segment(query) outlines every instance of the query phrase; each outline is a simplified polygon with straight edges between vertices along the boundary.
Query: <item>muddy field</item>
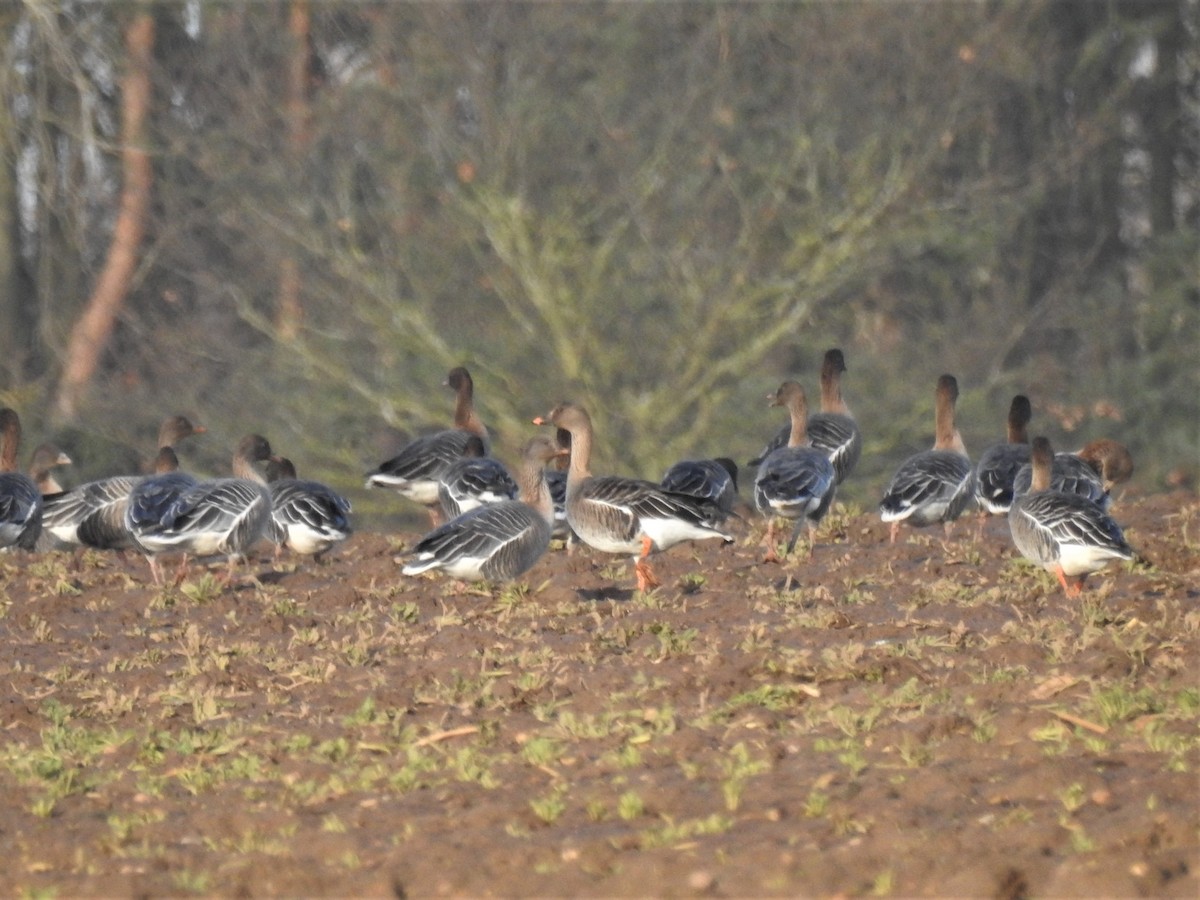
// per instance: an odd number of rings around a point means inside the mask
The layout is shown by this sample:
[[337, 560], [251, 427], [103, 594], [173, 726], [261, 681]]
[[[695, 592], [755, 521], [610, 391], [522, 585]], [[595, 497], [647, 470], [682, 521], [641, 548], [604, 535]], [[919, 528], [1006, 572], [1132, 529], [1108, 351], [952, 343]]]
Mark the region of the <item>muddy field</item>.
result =
[[418, 535], [358, 534], [324, 565], [262, 557], [250, 568], [258, 577], [224, 593], [200, 567], [178, 589], [152, 589], [143, 560], [96, 553], [0, 557], [3, 735], [0, 751], [0, 893], [4, 896], [767, 895], [1198, 896], [1200, 888], [1200, 502], [1192, 495], [1125, 496], [1114, 512], [1152, 565], [1115, 567], [1090, 581], [1083, 600], [1066, 601], [1053, 577], [1014, 558], [1003, 519], [988, 522], [979, 541], [970, 521], [944, 543], [940, 531], [909, 531], [892, 547], [877, 517], [837, 508], [819, 535], [813, 558], [760, 565], [759, 521], [733, 547], [679, 547], [657, 558], [663, 588], [635, 595], [629, 563], [586, 551], [549, 553], [523, 585], [487, 593], [431, 576], [406, 580], [393, 559]]

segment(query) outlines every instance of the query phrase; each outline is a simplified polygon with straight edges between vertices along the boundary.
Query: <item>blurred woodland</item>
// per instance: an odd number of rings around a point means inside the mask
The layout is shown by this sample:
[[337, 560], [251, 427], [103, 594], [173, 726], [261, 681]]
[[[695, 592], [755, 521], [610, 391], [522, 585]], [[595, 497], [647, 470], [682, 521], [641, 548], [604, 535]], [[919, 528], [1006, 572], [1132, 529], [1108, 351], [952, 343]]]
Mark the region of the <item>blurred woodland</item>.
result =
[[1200, 437], [1200, 0], [790, 3], [175, 2], [28, 0], [0, 5], [4, 123], [0, 131], [0, 401], [22, 413], [27, 447], [53, 437], [78, 461], [69, 483], [129, 469], [133, 453], [150, 456], [159, 418], [181, 411], [210, 429], [180, 452], [187, 468], [222, 473], [239, 435], [258, 430], [302, 472], [348, 492], [363, 523], [419, 513], [389, 495], [361, 492], [361, 476], [417, 432], [450, 425], [453, 395], [441, 384], [451, 366], [468, 365], [499, 456], [512, 461], [533, 417], [565, 397], [587, 404], [598, 425], [597, 470], [657, 478], [671, 461], [690, 456], [752, 457], [785, 418], [764, 399], [786, 377], [798, 378], [815, 398], [821, 353], [834, 345], [846, 351], [845, 397], [865, 433], [863, 460], [842, 495], [870, 507], [899, 459], [932, 443], [932, 388], [942, 371], [958, 376], [960, 426], [972, 455], [1001, 438], [1011, 395], [1026, 392], [1035, 405], [1033, 428], [1067, 450], [1104, 435], [1130, 445], [1144, 489], [1158, 490], [1198, 467]]

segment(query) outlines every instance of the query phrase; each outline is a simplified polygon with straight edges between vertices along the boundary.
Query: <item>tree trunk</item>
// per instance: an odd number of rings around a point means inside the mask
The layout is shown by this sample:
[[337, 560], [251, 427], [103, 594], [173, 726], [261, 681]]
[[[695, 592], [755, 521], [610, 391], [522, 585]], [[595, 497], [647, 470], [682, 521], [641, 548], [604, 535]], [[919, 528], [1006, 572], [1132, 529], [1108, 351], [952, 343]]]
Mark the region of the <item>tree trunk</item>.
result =
[[[291, 45], [287, 83], [288, 152], [293, 163], [299, 166], [309, 142], [311, 114], [309, 96], [312, 55], [310, 30], [311, 18], [308, 0], [295, 0], [290, 4], [288, 28]], [[303, 315], [302, 288], [299, 262], [290, 255], [281, 260], [276, 325], [280, 339], [291, 342], [297, 337]]]
[[142, 6], [127, 26], [125, 40], [127, 69], [123, 80], [121, 97], [123, 186], [111, 244], [103, 267], [91, 294], [68, 339], [63, 372], [52, 410], [54, 418], [60, 422], [73, 420], [98, 367], [102, 353], [112, 333], [138, 263], [140, 247], [144, 234], [152, 184], [152, 166], [144, 145], [146, 120], [151, 98], [151, 70], [155, 32], [153, 16]]

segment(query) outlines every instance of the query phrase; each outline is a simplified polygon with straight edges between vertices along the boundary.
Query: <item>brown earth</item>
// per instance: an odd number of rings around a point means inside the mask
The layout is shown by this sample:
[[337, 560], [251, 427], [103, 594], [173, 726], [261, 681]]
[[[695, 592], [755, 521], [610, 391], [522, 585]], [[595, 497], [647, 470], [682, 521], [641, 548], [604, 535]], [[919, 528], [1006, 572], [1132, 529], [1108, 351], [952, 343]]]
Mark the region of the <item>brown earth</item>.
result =
[[989, 521], [979, 542], [971, 521], [943, 543], [941, 531], [910, 531], [893, 547], [876, 516], [834, 511], [811, 557], [760, 565], [759, 522], [734, 547], [682, 546], [656, 558], [663, 588], [635, 595], [627, 561], [555, 549], [529, 574], [528, 589], [466, 590], [441, 577], [403, 578], [393, 559], [416, 535], [358, 534], [326, 563], [256, 560], [257, 580], [223, 592], [197, 567], [180, 589], [152, 589], [142, 560], [95, 553], [0, 557], [3, 735], [0, 751], [0, 894], [5, 896], [330, 895], [769, 895], [1188, 896], [1200, 895], [1200, 501], [1187, 494], [1124, 498], [1115, 513], [1152, 565], [1113, 567], [1068, 601], [1051, 576], [1015, 559], [1003, 520]]

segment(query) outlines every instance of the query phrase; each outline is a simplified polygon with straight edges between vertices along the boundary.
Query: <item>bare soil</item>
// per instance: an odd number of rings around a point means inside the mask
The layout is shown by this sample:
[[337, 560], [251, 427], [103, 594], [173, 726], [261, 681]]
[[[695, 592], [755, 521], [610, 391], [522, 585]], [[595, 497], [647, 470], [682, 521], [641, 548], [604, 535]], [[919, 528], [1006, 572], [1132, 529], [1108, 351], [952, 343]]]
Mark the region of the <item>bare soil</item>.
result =
[[655, 559], [663, 587], [636, 594], [628, 561], [554, 548], [521, 585], [487, 591], [434, 576], [403, 578], [394, 559], [418, 534], [358, 534], [325, 563], [261, 556], [225, 591], [198, 565], [178, 589], [155, 590], [141, 558], [92, 553], [0, 556], [1, 629], [0, 896], [531, 896], [765, 895], [1200, 896], [1200, 501], [1188, 494], [1125, 497], [1114, 513], [1151, 564], [1112, 567], [1069, 601], [1051, 576], [1015, 558], [1004, 520], [961, 522], [947, 541], [939, 530], [909, 531], [893, 546], [877, 516], [834, 510], [808, 559], [803, 548], [781, 565], [760, 564], [762, 522], [745, 524], [739, 544], [679, 546]]

